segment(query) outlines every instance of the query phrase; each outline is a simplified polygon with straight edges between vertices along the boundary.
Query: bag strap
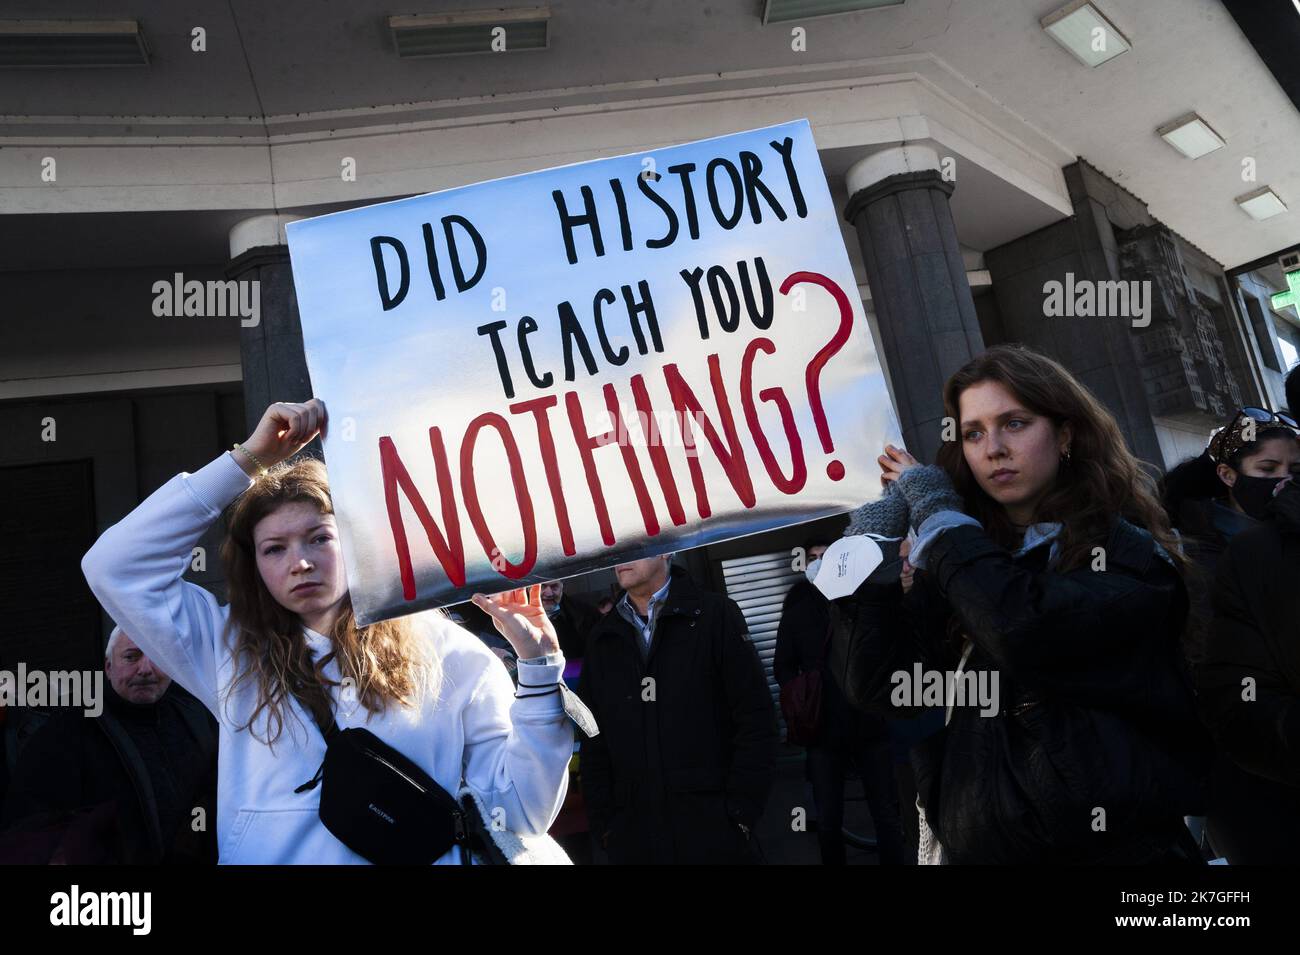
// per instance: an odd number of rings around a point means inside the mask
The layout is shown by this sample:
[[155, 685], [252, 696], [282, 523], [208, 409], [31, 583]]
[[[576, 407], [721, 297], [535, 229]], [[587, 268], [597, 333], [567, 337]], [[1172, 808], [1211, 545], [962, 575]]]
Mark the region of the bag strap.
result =
[[313, 714], [313, 717], [328, 746], [340, 731], [340, 729], [332, 713], [327, 727], [320, 716]]
[[[290, 691], [300, 705], [311, 714], [326, 743], [328, 754], [328, 748], [340, 731], [332, 711], [329, 714], [329, 722], [327, 726], [323, 715], [317, 712], [304, 701], [298, 692], [298, 687], [293, 687]], [[295, 788], [294, 793], [302, 793], [313, 789], [320, 784], [323, 777], [324, 763], [324, 758], [314, 776], [305, 783]]]

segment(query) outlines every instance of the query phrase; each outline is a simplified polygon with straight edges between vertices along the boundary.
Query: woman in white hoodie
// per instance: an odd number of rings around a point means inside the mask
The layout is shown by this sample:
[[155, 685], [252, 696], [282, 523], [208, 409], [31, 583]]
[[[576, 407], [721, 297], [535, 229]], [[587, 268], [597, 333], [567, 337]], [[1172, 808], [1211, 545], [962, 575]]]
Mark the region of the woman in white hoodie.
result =
[[[327, 426], [325, 407], [315, 399], [304, 404], [276, 403], [269, 407], [250, 438], [193, 474], [178, 474], [100, 537], [81, 563], [92, 590], [113, 619], [160, 666], [208, 707], [220, 724], [217, 840], [221, 863], [365, 863], [364, 859], [333, 836], [318, 819], [320, 787], [294, 792], [315, 775], [327, 748], [312, 713], [334, 716], [340, 729], [362, 725], [417, 764], [452, 795], [466, 784], [504, 827], [519, 834], [545, 833], [564, 800], [573, 737], [557, 686], [565, 664], [537, 590], [474, 599], [511, 643], [520, 660], [518, 693], [500, 662], [479, 640], [434, 610], [358, 628], [353, 616], [323, 464], [312, 459], [287, 461]], [[182, 579], [200, 537], [232, 502], [224, 554], [231, 604]], [[460, 850], [453, 847], [437, 863], [460, 863]]]

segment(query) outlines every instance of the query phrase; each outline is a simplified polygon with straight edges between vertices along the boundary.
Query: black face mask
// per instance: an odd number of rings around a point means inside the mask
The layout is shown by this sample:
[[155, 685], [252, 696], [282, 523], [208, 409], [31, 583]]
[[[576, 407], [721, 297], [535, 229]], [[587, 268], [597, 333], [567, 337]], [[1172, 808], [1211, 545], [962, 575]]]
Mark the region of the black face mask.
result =
[[1232, 497], [1245, 513], [1256, 520], [1264, 520], [1265, 510], [1273, 499], [1273, 492], [1282, 478], [1268, 478], [1239, 475], [1231, 490]]

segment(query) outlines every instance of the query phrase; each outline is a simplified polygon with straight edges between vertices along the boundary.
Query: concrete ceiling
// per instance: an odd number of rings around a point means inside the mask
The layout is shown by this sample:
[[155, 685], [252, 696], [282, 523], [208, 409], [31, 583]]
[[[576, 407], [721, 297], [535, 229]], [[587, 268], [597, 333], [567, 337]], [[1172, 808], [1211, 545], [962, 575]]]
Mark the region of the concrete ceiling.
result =
[[[389, 13], [437, 12], [493, 6], [476, 0], [425, 2], [397, 9], [376, 0], [282, 0], [276, 3], [155, 0], [114, 0], [115, 8], [93, 10], [94, 17], [136, 17], [144, 28], [153, 60], [147, 69], [0, 71], [0, 138], [39, 136], [54, 133], [144, 135], [162, 118], [194, 117], [200, 124], [231, 116], [231, 128], [256, 136], [267, 122], [322, 129], [360, 124], [370, 108], [464, 99], [466, 110], [493, 111], [492, 99], [538, 92], [540, 101], [581, 90], [594, 97], [611, 84], [642, 84], [643, 95], [654, 96], [654, 80], [928, 52], [1070, 154], [1084, 157], [1150, 205], [1152, 213], [1228, 267], [1269, 254], [1300, 237], [1300, 116], [1218, 0], [1095, 0], [1132, 42], [1133, 50], [1094, 70], [1085, 69], [1041, 31], [1037, 20], [1064, 0], [907, 0], [905, 6], [808, 21], [806, 53], [791, 50], [790, 25], [761, 26], [761, 0], [552, 0], [551, 47], [546, 51], [403, 61], [395, 57], [384, 21]], [[1227, 139], [1228, 146], [1197, 161], [1185, 160], [1154, 134], [1156, 126], [1195, 109]], [[1237, 209], [1232, 198], [1267, 182], [1292, 208], [1291, 212], [1258, 224]], [[38, 4], [6, 3], [0, 17], [86, 17], [85, 0], [43, 0]], [[207, 53], [191, 52], [190, 31], [200, 25], [207, 31]], [[1258, 181], [1242, 181], [1242, 160], [1253, 158]]]
[[[231, 259], [229, 235], [235, 224], [265, 211], [260, 209], [185, 211], [44, 214], [0, 216], [0, 273], [82, 269], [129, 269], [182, 264], [222, 266]], [[325, 214], [345, 208], [340, 203], [303, 210], [305, 215]]]

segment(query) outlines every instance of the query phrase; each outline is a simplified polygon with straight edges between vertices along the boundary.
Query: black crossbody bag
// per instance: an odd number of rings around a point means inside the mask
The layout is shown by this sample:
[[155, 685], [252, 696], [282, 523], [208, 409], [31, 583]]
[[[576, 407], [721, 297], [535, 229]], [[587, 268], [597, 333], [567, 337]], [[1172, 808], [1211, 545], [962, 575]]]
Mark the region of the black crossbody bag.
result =
[[[326, 719], [295, 694], [303, 708], [310, 711], [327, 745], [325, 757], [313, 778], [295, 789], [299, 794], [321, 786], [319, 817], [327, 829], [345, 845], [375, 865], [429, 865], [455, 846], [460, 846], [462, 864], [471, 864], [471, 857], [480, 864], [503, 865], [512, 864], [491, 834], [475, 800], [467, 791], [459, 802], [413, 761], [362, 726], [340, 730], [332, 714]], [[548, 692], [560, 692], [568, 715], [589, 738], [600, 732], [588, 708], [561, 683]]]
[[503, 862], [490, 839], [483, 840], [483, 821], [469, 796], [462, 805], [418, 765], [365, 728], [340, 729], [332, 716], [327, 727], [319, 716], [315, 718], [327, 745], [325, 757], [314, 777], [294, 790], [300, 794], [321, 785], [319, 816], [326, 828], [349, 848], [372, 863], [384, 865], [429, 865], [456, 846], [460, 846], [462, 862], [469, 865], [471, 852], [477, 853], [481, 861], [492, 863]]

